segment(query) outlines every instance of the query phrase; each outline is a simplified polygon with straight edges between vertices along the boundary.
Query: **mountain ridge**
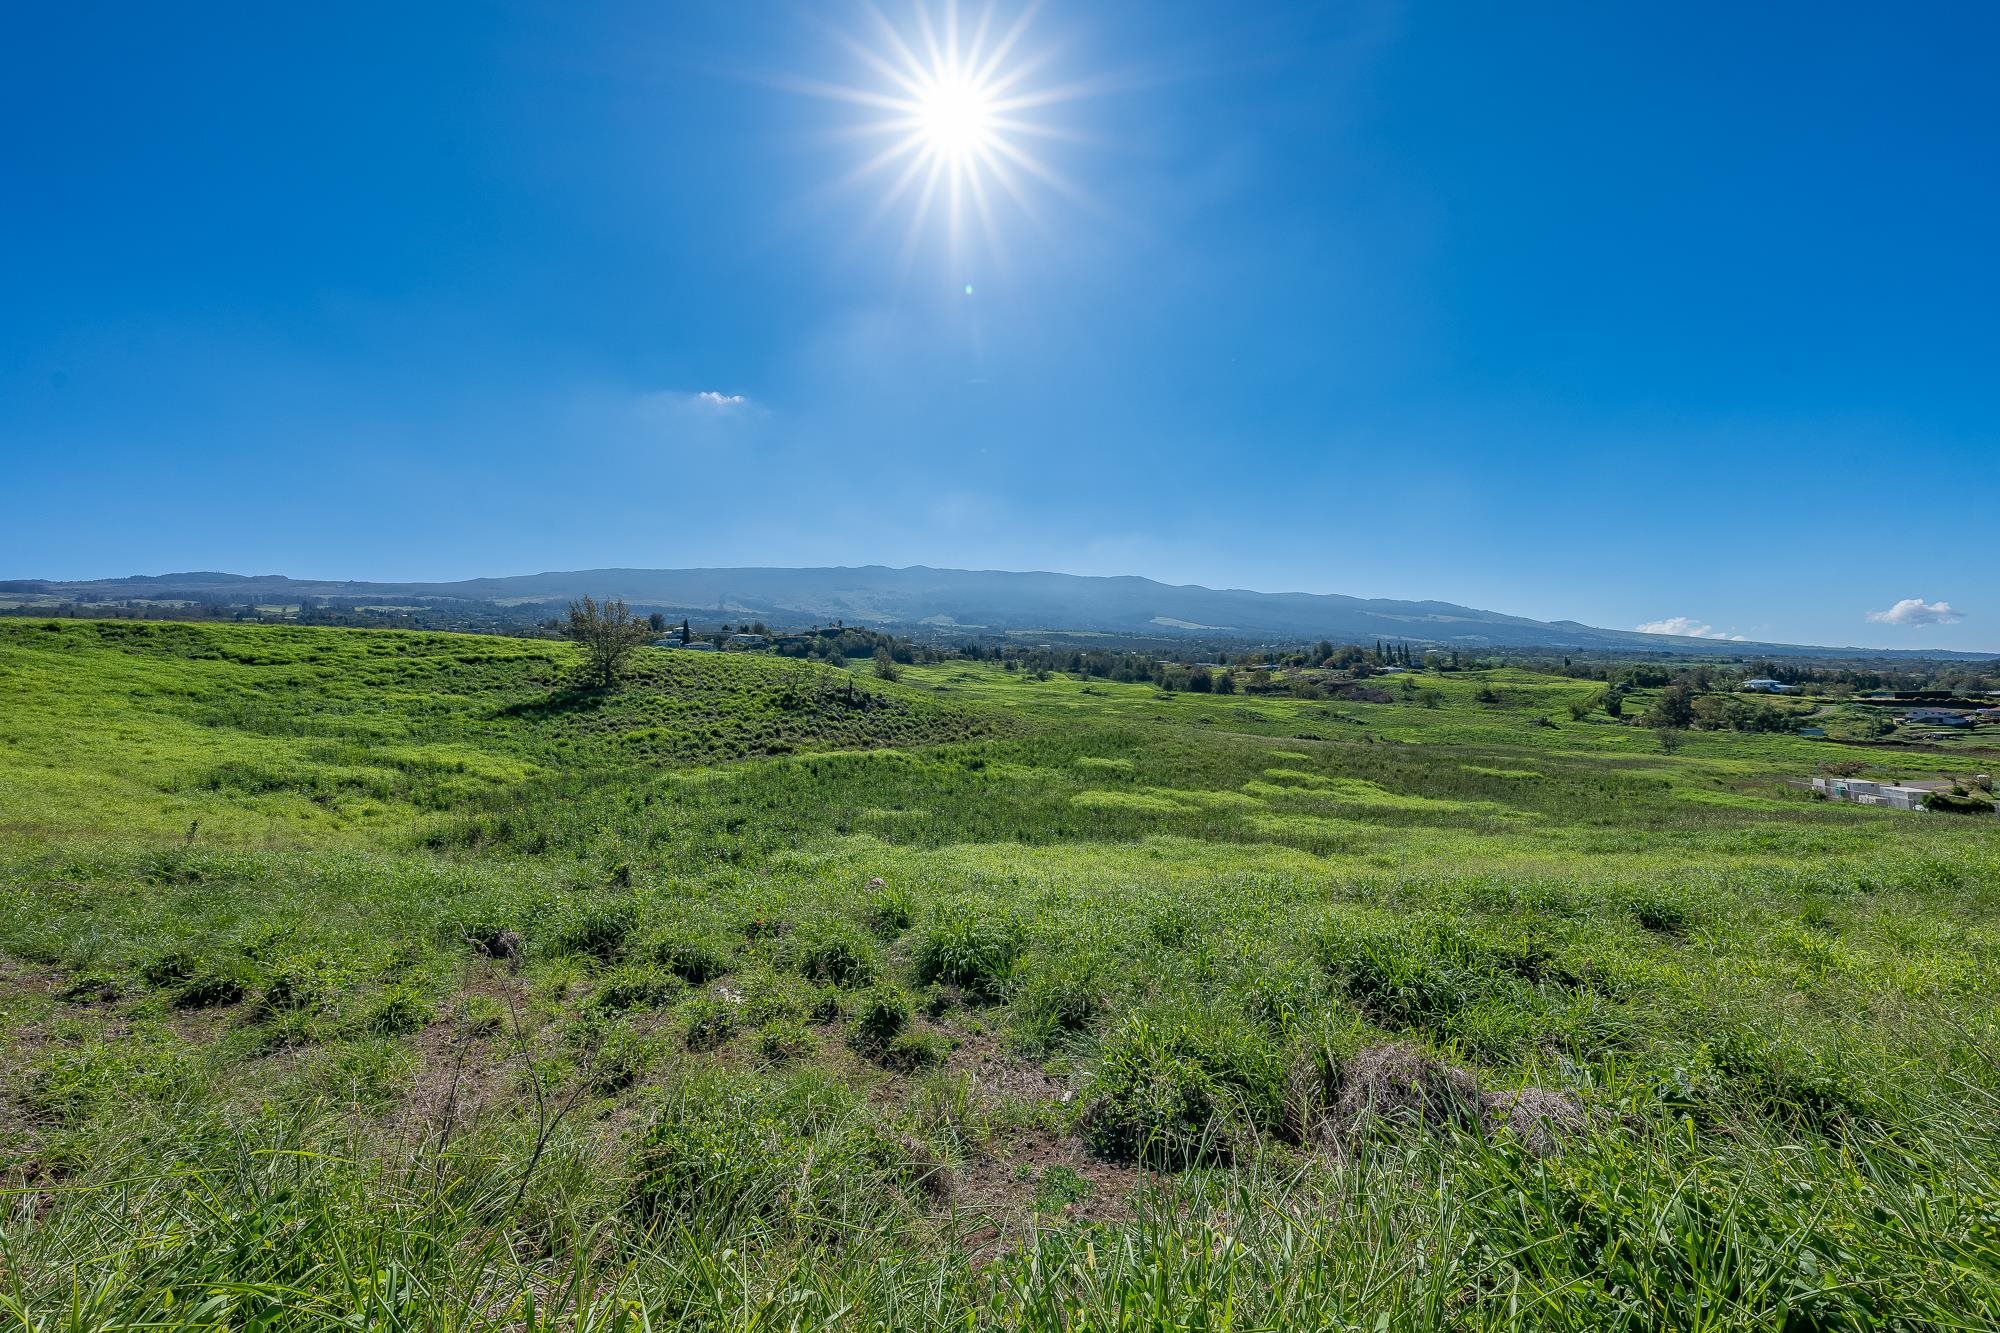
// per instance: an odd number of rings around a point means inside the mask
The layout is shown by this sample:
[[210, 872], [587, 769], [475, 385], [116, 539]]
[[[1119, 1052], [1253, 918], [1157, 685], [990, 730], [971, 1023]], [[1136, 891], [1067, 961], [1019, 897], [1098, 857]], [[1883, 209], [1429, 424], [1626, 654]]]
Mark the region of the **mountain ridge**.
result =
[[1947, 649], [1868, 649], [1710, 639], [1601, 628], [1572, 620], [1544, 621], [1442, 601], [1169, 584], [1137, 575], [1097, 576], [1044, 571], [967, 570], [919, 565], [872, 565], [805, 567], [735, 566], [670, 569], [618, 567], [435, 581], [303, 579], [282, 575], [197, 571], [91, 580], [0, 580], [0, 591], [74, 600], [346, 599], [470, 603], [507, 607], [562, 603], [585, 594], [623, 598], [640, 610], [770, 621], [834, 620], [928, 633], [1096, 633], [1162, 639], [1222, 636], [1249, 640], [1390, 639], [1451, 648], [1529, 648], [1697, 653], [1710, 656], [1763, 653], [1982, 658], [1994, 655]]

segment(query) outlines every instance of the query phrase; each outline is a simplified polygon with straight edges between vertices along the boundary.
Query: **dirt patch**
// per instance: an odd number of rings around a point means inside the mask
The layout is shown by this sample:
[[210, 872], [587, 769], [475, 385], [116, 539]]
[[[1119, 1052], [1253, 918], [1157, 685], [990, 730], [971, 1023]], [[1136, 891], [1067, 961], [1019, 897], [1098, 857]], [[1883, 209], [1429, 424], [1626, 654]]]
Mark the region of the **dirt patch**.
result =
[[[405, 1094], [392, 1117], [391, 1129], [397, 1139], [416, 1147], [434, 1141], [440, 1148], [475, 1121], [483, 1112], [509, 1094], [512, 1079], [521, 1072], [520, 1054], [513, 1047], [510, 1016], [488, 1030], [459, 1021], [434, 1022], [426, 1026], [413, 1040], [420, 1061]], [[532, 1014], [524, 999], [517, 998], [509, 1008], [509, 983], [502, 974], [506, 961], [498, 958], [465, 984], [460, 995], [486, 997], [532, 1025]]]
[[958, 1042], [944, 1064], [945, 1072], [970, 1077], [974, 1091], [991, 1100], [1012, 1099], [1035, 1102], [1062, 1102], [1070, 1099], [1070, 1090], [1062, 1081], [1052, 1076], [1037, 1064], [1008, 1050], [1002, 1041], [991, 1034], [970, 1035], [946, 1029]]
[[1086, 1152], [1079, 1140], [1042, 1129], [1027, 1129], [995, 1141], [959, 1171], [953, 1205], [968, 1227], [962, 1238], [979, 1264], [992, 1260], [1039, 1225], [1055, 1225], [1077, 1221], [1112, 1223], [1130, 1220], [1134, 1214], [1134, 1195], [1148, 1186], [1154, 1175], [1140, 1168], [1108, 1162]]

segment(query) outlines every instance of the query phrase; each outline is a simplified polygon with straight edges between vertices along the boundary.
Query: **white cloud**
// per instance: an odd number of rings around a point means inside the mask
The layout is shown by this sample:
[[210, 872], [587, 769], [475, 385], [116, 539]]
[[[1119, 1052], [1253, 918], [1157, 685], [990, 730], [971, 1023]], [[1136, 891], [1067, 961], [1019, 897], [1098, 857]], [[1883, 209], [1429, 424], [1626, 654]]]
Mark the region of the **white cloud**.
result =
[[705, 390], [693, 394], [693, 400], [697, 405], [715, 410], [726, 410], [746, 406], [749, 401], [744, 394], [727, 394], [711, 390]]
[[1920, 597], [1902, 599], [1886, 610], [1868, 612], [1866, 618], [1871, 622], [1903, 626], [1945, 625], [1958, 623], [1962, 616], [1952, 608], [1948, 602], [1941, 600], [1928, 604]]
[[1743, 641], [1746, 636], [1716, 629], [1708, 624], [1686, 616], [1676, 616], [1653, 622], [1644, 623], [1636, 627], [1637, 632], [1643, 633], [1733, 641]]

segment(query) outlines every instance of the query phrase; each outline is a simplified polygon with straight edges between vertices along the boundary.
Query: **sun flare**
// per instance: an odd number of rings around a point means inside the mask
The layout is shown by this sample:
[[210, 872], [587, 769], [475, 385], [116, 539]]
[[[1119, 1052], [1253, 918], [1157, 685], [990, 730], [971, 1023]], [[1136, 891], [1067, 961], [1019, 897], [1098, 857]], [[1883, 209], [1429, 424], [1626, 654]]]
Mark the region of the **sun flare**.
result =
[[1074, 132], [1042, 118], [1050, 107], [1099, 92], [1090, 81], [1051, 86], [1036, 81], [1049, 67], [1048, 53], [1029, 50], [1026, 41], [1035, 5], [1011, 9], [993, 0], [963, 14], [956, 0], [915, 5], [910, 23], [899, 27], [871, 4], [861, 6], [869, 27], [864, 36], [837, 35], [868, 77], [862, 85], [791, 81], [796, 90], [862, 107], [873, 115], [844, 128], [840, 136], [879, 144], [841, 184], [881, 181], [885, 187], [873, 218], [907, 206], [911, 212], [904, 247], [906, 258], [929, 232], [932, 218], [941, 219], [950, 256], [962, 261], [975, 229], [990, 248], [999, 249], [1000, 208], [1010, 207], [1047, 233], [1034, 196], [1049, 191], [1076, 200], [1083, 195], [1029, 144], [1035, 141], [1075, 140]]

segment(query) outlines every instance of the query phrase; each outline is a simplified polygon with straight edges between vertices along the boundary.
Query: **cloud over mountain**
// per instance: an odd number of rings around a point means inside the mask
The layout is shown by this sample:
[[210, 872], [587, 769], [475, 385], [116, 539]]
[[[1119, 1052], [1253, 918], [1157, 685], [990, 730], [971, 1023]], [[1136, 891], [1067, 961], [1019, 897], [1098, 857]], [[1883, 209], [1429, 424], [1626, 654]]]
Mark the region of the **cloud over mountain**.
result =
[[1715, 629], [1709, 624], [1687, 616], [1676, 616], [1657, 621], [1644, 623], [1634, 628], [1640, 633], [1734, 641], [1743, 641], [1744, 636]]
[[1963, 616], [1943, 600], [1927, 604], [1920, 596], [1900, 600], [1885, 610], [1867, 612], [1867, 619], [1872, 622], [1909, 627], [1956, 624]]

